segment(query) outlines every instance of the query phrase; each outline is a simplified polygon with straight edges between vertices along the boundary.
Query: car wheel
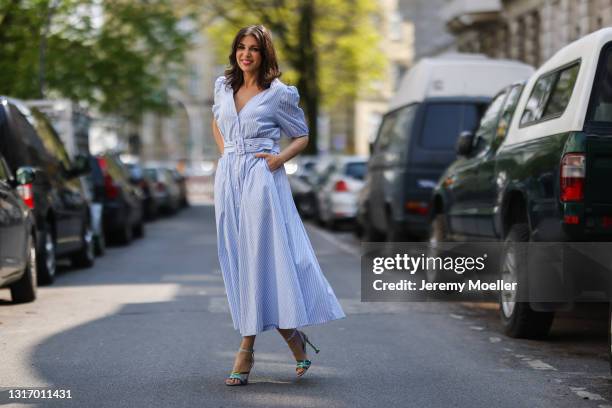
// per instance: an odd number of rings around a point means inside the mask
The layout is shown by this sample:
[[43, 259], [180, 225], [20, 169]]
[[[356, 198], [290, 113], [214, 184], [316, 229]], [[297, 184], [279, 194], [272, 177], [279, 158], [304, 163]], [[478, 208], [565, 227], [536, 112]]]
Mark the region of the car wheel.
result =
[[105, 235], [104, 231], [100, 231], [100, 233], [94, 237], [94, 243], [95, 255], [98, 256], [102, 256], [105, 254], [106, 248], [106, 242]]
[[[445, 215], [440, 213], [435, 215], [431, 223], [428, 242], [429, 242], [428, 249], [428, 257], [443, 257], [444, 253], [441, 251], [440, 244], [448, 241], [448, 228]], [[450, 276], [452, 276], [448, 271], [440, 270], [436, 268], [426, 268], [425, 275], [426, 281], [429, 283], [436, 283], [448, 281]]]
[[389, 222], [387, 230], [386, 229], [385, 240], [387, 242], [404, 242], [406, 239], [406, 235], [404, 230], [399, 225]]
[[33, 233], [31, 233], [27, 245], [27, 254], [26, 267], [23, 275], [20, 280], [19, 280], [10, 286], [11, 296], [13, 303], [25, 303], [35, 300], [37, 292], [37, 282], [36, 241]]
[[337, 231], [339, 228], [339, 221], [335, 219], [332, 217], [330, 217], [326, 222], [325, 224], [327, 228], [333, 231]]
[[317, 224], [318, 225], [324, 227], [326, 223], [326, 213], [324, 209], [321, 205], [318, 205], [318, 209], [315, 220]]
[[81, 268], [88, 268], [93, 266], [95, 261], [95, 247], [93, 230], [88, 220], [86, 221], [82, 229], [81, 242], [81, 249], [72, 256], [71, 259], [74, 266]]
[[366, 221], [363, 230], [363, 237], [364, 241], [369, 242], [381, 242], [384, 240], [385, 236], [377, 230], [370, 219], [366, 216]]
[[55, 239], [52, 233], [51, 225], [48, 222], [39, 233], [39, 240], [37, 269], [38, 283], [40, 285], [47, 285], [53, 283], [55, 278], [56, 270]]
[[610, 367], [610, 371], [612, 374], [612, 303], [611, 301], [609, 305], [608, 322], [608, 358]]
[[130, 244], [133, 238], [133, 228], [127, 221], [124, 226], [118, 231], [117, 238], [118, 243], [122, 245], [126, 245]]
[[533, 310], [528, 302], [518, 302], [519, 297], [525, 299], [528, 292], [527, 259], [527, 247], [515, 243], [528, 242], [530, 234], [528, 225], [524, 223], [512, 225], [504, 244], [501, 259], [501, 278], [504, 282], [517, 283], [517, 291], [506, 290], [500, 291], [500, 316], [504, 331], [508, 336], [518, 338], [541, 338], [548, 334], [554, 318], [554, 312], [538, 312]]
[[313, 204], [311, 200], [307, 197], [306, 196], [302, 196], [297, 199], [296, 202], [298, 211], [303, 218], [310, 218], [313, 216], [314, 212]]
[[356, 237], [360, 239], [363, 238], [364, 234], [364, 230], [362, 225], [361, 224], [358, 220], [356, 220], [353, 225], [353, 232], [355, 236]]
[[142, 220], [134, 227], [133, 234], [136, 238], [140, 238], [144, 237], [145, 233], [144, 221]]

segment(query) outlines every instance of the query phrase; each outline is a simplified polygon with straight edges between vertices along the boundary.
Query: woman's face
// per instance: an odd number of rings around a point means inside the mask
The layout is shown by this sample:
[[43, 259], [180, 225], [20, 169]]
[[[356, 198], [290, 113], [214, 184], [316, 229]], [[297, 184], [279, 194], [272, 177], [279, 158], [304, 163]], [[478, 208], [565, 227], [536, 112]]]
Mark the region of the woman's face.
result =
[[262, 59], [260, 47], [255, 37], [251, 35], [243, 37], [239, 42], [236, 51], [236, 59], [240, 69], [244, 72], [254, 73], [258, 71], [261, 65]]

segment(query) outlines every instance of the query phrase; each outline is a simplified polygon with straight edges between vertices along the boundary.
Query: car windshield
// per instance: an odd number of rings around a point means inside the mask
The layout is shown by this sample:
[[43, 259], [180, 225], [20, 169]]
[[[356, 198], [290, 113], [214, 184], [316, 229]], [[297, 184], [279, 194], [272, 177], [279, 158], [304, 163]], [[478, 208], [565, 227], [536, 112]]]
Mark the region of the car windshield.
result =
[[141, 179], [143, 176], [143, 172], [141, 167], [135, 164], [126, 164], [126, 166], [130, 172], [130, 176], [134, 179]]
[[367, 167], [367, 165], [365, 162], [352, 162], [346, 164], [345, 171], [345, 175], [360, 180], [364, 180]]
[[156, 169], [152, 168], [145, 168], [144, 170], [144, 174], [149, 178], [153, 180], [157, 180], [157, 176], [158, 174]]
[[591, 99], [587, 115], [587, 125], [591, 125], [595, 127], [601, 126], [608, 127], [612, 126], [612, 45], [608, 45], [603, 52], [599, 62], [599, 65], [595, 80], [593, 84]]
[[481, 103], [467, 103], [435, 103], [428, 106], [425, 115], [423, 131], [421, 137], [420, 143], [423, 148], [435, 150], [453, 150], [459, 133], [466, 130], [474, 131], [478, 125], [481, 116], [484, 111], [485, 104]]

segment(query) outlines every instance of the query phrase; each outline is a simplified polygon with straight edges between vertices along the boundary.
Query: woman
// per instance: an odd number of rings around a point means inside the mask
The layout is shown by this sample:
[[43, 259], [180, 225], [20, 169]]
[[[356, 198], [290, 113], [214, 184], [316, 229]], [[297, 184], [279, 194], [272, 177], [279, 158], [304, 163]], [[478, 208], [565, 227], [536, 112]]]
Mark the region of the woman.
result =
[[[225, 383], [230, 386], [247, 384], [249, 374], [254, 362], [253, 348], [256, 334], [275, 328], [285, 338], [297, 362], [296, 373], [301, 377], [310, 366], [305, 345], [309, 344], [318, 352], [298, 328], [345, 317], [332, 289], [322, 273], [294, 203], [283, 164], [304, 149], [308, 142], [308, 131], [296, 88], [282, 83], [270, 34], [262, 25], [241, 28], [233, 41], [229, 69], [215, 81], [213, 133], [221, 156], [215, 178], [214, 195], [219, 259], [234, 326], [243, 337], [232, 371]], [[293, 140], [281, 153], [279, 147], [281, 131]]]

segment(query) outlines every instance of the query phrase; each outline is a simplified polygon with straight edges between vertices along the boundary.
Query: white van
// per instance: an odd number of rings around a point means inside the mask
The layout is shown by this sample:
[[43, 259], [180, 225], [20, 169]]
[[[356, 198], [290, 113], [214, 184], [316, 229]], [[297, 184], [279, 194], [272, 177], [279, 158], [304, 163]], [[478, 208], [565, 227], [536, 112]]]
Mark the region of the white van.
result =
[[534, 71], [532, 66], [514, 60], [492, 59], [480, 54], [449, 54], [438, 57], [422, 59], [404, 75], [397, 92], [391, 101], [389, 109], [391, 111], [409, 104], [422, 102], [430, 98], [455, 97], [493, 97], [498, 91], [511, 83], [529, 78]]
[[359, 227], [366, 233], [365, 239], [371, 241], [385, 239], [393, 241], [427, 236], [429, 225], [429, 206], [431, 193], [440, 175], [456, 157], [455, 146], [458, 135], [464, 131], [475, 131], [481, 116], [492, 97], [501, 89], [515, 82], [526, 80], [535, 70], [530, 66], [516, 61], [491, 59], [482, 55], [466, 54], [451, 54], [445, 56], [423, 59], [411, 69], [402, 80], [398, 91], [390, 104], [390, 110], [383, 118], [368, 166], [368, 177], [359, 203], [358, 218]]

